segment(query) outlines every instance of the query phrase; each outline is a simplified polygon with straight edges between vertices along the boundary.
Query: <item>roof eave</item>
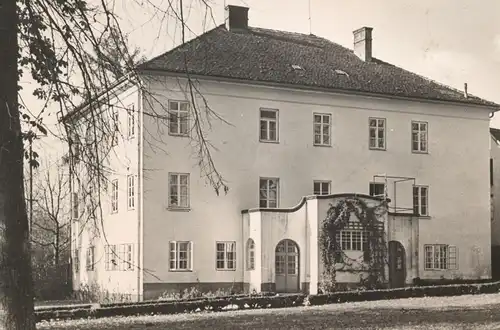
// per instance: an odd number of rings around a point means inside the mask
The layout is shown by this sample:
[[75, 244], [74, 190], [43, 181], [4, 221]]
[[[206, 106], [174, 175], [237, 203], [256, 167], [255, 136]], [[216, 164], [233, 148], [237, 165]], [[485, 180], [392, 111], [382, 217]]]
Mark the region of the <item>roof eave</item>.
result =
[[[347, 95], [355, 95], [378, 98], [403, 100], [419, 102], [425, 101], [430, 103], [447, 104], [463, 106], [465, 105], [475, 107], [486, 108], [495, 112], [500, 110], [500, 105], [491, 105], [469, 102], [453, 101], [428, 98], [423, 98], [400, 96], [390, 94], [374, 93], [345, 89], [338, 89], [301, 85], [290, 84], [248, 79], [233, 78], [222, 76], [209, 75], [189, 74], [189, 77], [196, 79], [200, 79], [216, 81], [220, 81], [235, 82], [243, 84], [247, 84], [264, 86], [306, 90], [317, 91]], [[160, 69], [147, 69], [143, 68], [138, 71], [144, 74], [158, 74], [170, 76], [181, 76], [188, 77], [185, 73]]]
[[83, 102], [72, 111], [67, 114], [59, 119], [59, 123], [67, 122], [79, 114], [85, 111], [91, 103], [96, 102], [100, 100], [105, 97], [109, 97], [109, 93], [118, 88], [123, 84], [127, 82], [133, 83], [134, 76], [130, 73], [129, 73], [118, 79], [106, 89], [105, 89], [90, 100]]

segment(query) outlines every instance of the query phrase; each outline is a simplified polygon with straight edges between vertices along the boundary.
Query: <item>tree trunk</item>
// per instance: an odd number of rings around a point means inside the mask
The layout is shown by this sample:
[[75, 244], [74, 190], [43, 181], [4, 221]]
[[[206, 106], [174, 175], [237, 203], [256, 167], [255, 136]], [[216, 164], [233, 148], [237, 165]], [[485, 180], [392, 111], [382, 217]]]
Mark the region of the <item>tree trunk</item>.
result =
[[23, 181], [23, 149], [18, 101], [18, 76], [17, 67], [18, 45], [17, 36], [18, 18], [16, 8], [16, 0], [0, 0], [0, 7], [0, 300], [1, 304], [0, 313], [0, 328], [11, 330], [30, 330], [35, 329], [33, 297], [33, 288], [29, 241], [29, 232]]

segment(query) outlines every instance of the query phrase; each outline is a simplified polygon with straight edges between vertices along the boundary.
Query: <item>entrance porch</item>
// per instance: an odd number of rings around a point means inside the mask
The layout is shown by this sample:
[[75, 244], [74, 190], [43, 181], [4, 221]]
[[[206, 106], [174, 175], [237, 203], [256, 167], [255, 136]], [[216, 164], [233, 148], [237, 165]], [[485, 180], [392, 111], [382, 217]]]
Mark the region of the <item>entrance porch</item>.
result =
[[[327, 281], [325, 275], [333, 272], [324, 272], [324, 269], [334, 269], [334, 280], [336, 287], [353, 287], [361, 285], [376, 273], [379, 281], [384, 287], [400, 287], [411, 282], [416, 273], [418, 244], [418, 219], [410, 214], [398, 215], [388, 212], [383, 199], [367, 195], [353, 194], [340, 194], [336, 195], [304, 197], [296, 207], [288, 209], [253, 209], [243, 212], [245, 252], [244, 282], [248, 283], [250, 290], [286, 293], [301, 292], [315, 294], [319, 292]], [[368, 208], [380, 210], [375, 225], [366, 223], [364, 213], [350, 209], [348, 218], [342, 215], [344, 223], [336, 225], [338, 230], [328, 230], [333, 243], [329, 245], [324, 242], [326, 230], [325, 222], [336, 206], [357, 202]], [[326, 245], [331, 249], [325, 254]], [[382, 267], [376, 272], [374, 267]], [[329, 259], [331, 268], [326, 263]]]

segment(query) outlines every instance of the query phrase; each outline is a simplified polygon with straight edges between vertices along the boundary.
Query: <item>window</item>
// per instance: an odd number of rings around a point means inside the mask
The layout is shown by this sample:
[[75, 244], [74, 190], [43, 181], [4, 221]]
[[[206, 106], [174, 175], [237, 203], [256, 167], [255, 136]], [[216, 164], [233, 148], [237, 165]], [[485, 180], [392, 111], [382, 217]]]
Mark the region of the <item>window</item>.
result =
[[255, 244], [253, 239], [249, 238], [247, 242], [247, 270], [254, 270], [255, 268]]
[[174, 271], [191, 270], [192, 268], [192, 242], [184, 241], [170, 241], [170, 271]]
[[260, 141], [267, 142], [278, 142], [278, 110], [272, 109], [260, 109]]
[[129, 210], [133, 210], [135, 206], [135, 176], [133, 175], [128, 175], [127, 178], [127, 194], [128, 204], [127, 202], [128, 208]]
[[94, 246], [90, 246], [87, 250], [86, 269], [88, 271], [94, 271], [95, 261], [95, 248]]
[[116, 245], [109, 245], [105, 246], [105, 270], [109, 271], [113, 271], [118, 269], [118, 261], [117, 263], [118, 255]]
[[124, 266], [124, 270], [133, 270], [133, 244], [125, 244], [123, 245], [123, 249], [125, 252], [125, 257], [123, 261]]
[[169, 173], [169, 207], [178, 208], [189, 208], [189, 174]]
[[79, 217], [79, 198], [78, 193], [74, 192], [73, 192], [71, 196], [72, 204], [72, 215], [73, 219], [78, 219]]
[[422, 122], [412, 121], [412, 152], [419, 153], [428, 153], [428, 147], [427, 143], [428, 139], [428, 125], [426, 122]]
[[369, 186], [369, 194], [370, 196], [379, 197], [385, 197], [385, 183], [381, 183], [371, 182]]
[[279, 179], [275, 178], [260, 178], [260, 192], [259, 196], [260, 200], [259, 204], [261, 208], [277, 208], [278, 206], [279, 183]]
[[386, 123], [386, 119], [382, 118], [369, 118], [369, 149], [385, 150], [386, 146], [386, 136], [385, 131]]
[[130, 105], [127, 110], [127, 134], [129, 139], [134, 137], [135, 135], [135, 120], [134, 105]]
[[77, 249], [75, 249], [74, 252], [73, 267], [74, 265], [74, 272], [77, 273], [79, 272], [80, 264], [79, 254], [79, 250]]
[[184, 101], [169, 101], [169, 134], [173, 135], [186, 136], [188, 135], [188, 130], [189, 108], [189, 103]]
[[314, 114], [314, 145], [321, 146], [331, 146], [331, 114]]
[[114, 213], [118, 212], [118, 180], [114, 180], [112, 181], [111, 194], [111, 209], [112, 213]]
[[313, 184], [313, 189], [314, 195], [328, 195], [330, 194], [331, 182], [329, 181], [314, 181]]
[[428, 187], [424, 186], [413, 186], [413, 199], [414, 213], [423, 216], [427, 216], [428, 214]]
[[216, 270], [236, 270], [236, 242], [216, 242]]
[[454, 270], [458, 269], [457, 255], [458, 255], [457, 247], [456, 246], [440, 244], [436, 244], [434, 245], [424, 245], [424, 249], [425, 253], [424, 257], [425, 259], [425, 270]]
[[341, 249], [344, 251], [364, 251], [368, 246], [368, 238], [369, 234], [367, 231], [353, 230], [342, 230], [336, 233], [336, 240], [340, 245]]
[[118, 112], [113, 106], [112, 109], [112, 124], [114, 128], [112, 134], [112, 146], [116, 146], [118, 144], [119, 130], [119, 119]]

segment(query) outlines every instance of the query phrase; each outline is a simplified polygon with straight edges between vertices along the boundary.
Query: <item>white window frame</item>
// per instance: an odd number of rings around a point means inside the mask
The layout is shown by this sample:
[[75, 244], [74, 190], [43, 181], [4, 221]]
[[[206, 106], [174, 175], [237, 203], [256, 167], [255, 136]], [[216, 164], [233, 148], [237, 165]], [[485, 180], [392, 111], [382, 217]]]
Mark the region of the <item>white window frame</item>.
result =
[[[414, 205], [414, 212], [419, 214], [421, 216], [429, 216], [429, 187], [424, 185], [414, 185], [412, 191], [413, 201]], [[425, 190], [425, 208], [423, 211], [422, 208], [422, 190]], [[414, 193], [417, 192], [417, 194]]]
[[119, 196], [118, 189], [119, 188], [118, 183], [118, 179], [116, 179], [111, 182], [111, 213], [117, 213], [119, 208], [119, 204], [118, 200]]
[[78, 220], [80, 216], [79, 196], [78, 192], [73, 192], [71, 196], [71, 213], [72, 217], [74, 220]]
[[119, 115], [117, 109], [116, 111], [116, 107], [112, 106], [111, 108], [112, 116], [112, 123], [113, 127], [112, 134], [112, 141], [111, 146], [113, 147], [118, 145], [119, 129]]
[[424, 270], [435, 270], [439, 271], [454, 270], [458, 270], [458, 247], [453, 245], [441, 244], [424, 244]]
[[123, 245], [124, 253], [124, 258], [123, 262], [124, 264], [124, 270], [128, 271], [132, 271], [134, 267], [134, 245], [132, 244], [125, 244]]
[[87, 271], [94, 271], [95, 269], [95, 246], [89, 246], [87, 249], [86, 268]]
[[[279, 109], [263, 108], [259, 108], [259, 141], [269, 143], [279, 143]], [[271, 112], [275, 113], [275, 118], [263, 117], [263, 112]], [[271, 123], [275, 123], [275, 135], [274, 140], [271, 136], [271, 128], [270, 130]], [[264, 129], [262, 129], [262, 124], [266, 125]]]
[[[348, 229], [344, 230], [336, 231], [336, 240], [340, 246], [342, 251], [352, 251], [363, 252], [365, 249], [365, 244], [369, 244], [368, 243], [369, 232], [364, 230]], [[359, 243], [359, 249], [354, 246]], [[360, 236], [358, 241], [357, 236]]]
[[[174, 209], [190, 209], [190, 173], [178, 173], [172, 172], [168, 174], [168, 202], [169, 208]], [[182, 199], [181, 191], [184, 186], [186, 189], [186, 194], [184, 194], [185, 198], [185, 205], [181, 205]], [[181, 184], [181, 177], [185, 177], [187, 183], [184, 185]], [[175, 185], [176, 195], [172, 195], [172, 185]], [[177, 195], [177, 202], [173, 204], [172, 198]], [[175, 183], [171, 181], [173, 181], [173, 177], [175, 177]]]
[[[387, 137], [386, 122], [386, 118], [374, 117], [369, 117], [369, 149], [374, 150], [386, 150], [386, 141]], [[379, 141], [383, 141], [383, 145], [381, 147]], [[372, 125], [372, 122], [375, 122], [375, 126]], [[380, 132], [382, 132], [382, 137], [380, 137]], [[372, 138], [372, 131], [374, 136]]]
[[[236, 241], [216, 241], [216, 271], [236, 271], [236, 261], [237, 263], [236, 254]], [[223, 250], [218, 248], [223, 247]]]
[[[330, 195], [331, 193], [331, 181], [325, 180], [314, 180], [313, 183], [313, 194], [316, 195]], [[327, 190], [325, 193], [324, 188], [323, 190], [325, 183], [327, 186]], [[317, 187], [315, 186], [319, 185], [318, 188], [320, 189], [316, 189]]]
[[[313, 142], [314, 146], [332, 146], [332, 115], [325, 113], [313, 113]], [[324, 137], [325, 131], [327, 134], [327, 140], [325, 143]], [[320, 122], [316, 122], [316, 117], [320, 117]], [[315, 133], [317, 128], [319, 128], [319, 134]], [[319, 142], [315, 139], [319, 136]], [[327, 118], [328, 122], [325, 121], [325, 118]]]
[[[387, 187], [385, 183], [381, 182], [370, 182], [369, 185], [369, 192], [370, 196], [377, 197], [381, 198], [379, 197], [385, 198], [386, 193], [386, 189]], [[383, 188], [383, 194], [382, 196], [374, 194], [372, 194], [371, 187], [373, 186], [382, 186]]]
[[[193, 245], [192, 241], [169, 241], [169, 271], [175, 272], [178, 271], [192, 271], [193, 265]], [[181, 259], [181, 253], [185, 253], [186, 257]], [[185, 267], [181, 267], [181, 262], [185, 262]], [[180, 248], [183, 247], [183, 249]]]
[[[428, 133], [428, 122], [422, 121], [411, 121], [411, 149], [413, 153], [420, 153], [424, 154], [428, 153], [429, 146]], [[415, 141], [417, 143], [417, 147], [415, 150]], [[417, 125], [417, 129], [414, 129], [414, 125]]]
[[128, 210], [134, 210], [135, 208], [135, 175], [128, 175], [127, 178], [127, 206]]
[[[262, 208], [278, 208], [279, 206], [280, 192], [280, 179], [278, 178], [262, 177], [259, 180], [259, 207]], [[275, 201], [273, 200], [269, 198], [271, 190], [270, 185], [271, 181], [275, 181], [276, 191], [275, 196], [276, 194], [276, 199]], [[265, 193], [266, 198], [264, 200], [262, 197], [262, 192], [266, 192]], [[265, 187], [261, 187], [263, 182], [265, 182]], [[265, 206], [264, 207], [262, 203], [263, 201], [265, 202]], [[274, 205], [271, 204], [274, 201]]]
[[119, 269], [118, 252], [117, 245], [114, 245], [110, 244], [112, 245], [106, 245], [105, 248], [105, 270], [108, 271], [115, 271]]
[[131, 139], [135, 137], [135, 108], [133, 103], [131, 106], [130, 104], [127, 110], [127, 135], [129, 139]]
[[255, 270], [255, 241], [251, 238], [250, 237], [247, 241], [246, 248], [246, 269], [249, 270]]
[[79, 256], [80, 252], [78, 248], [77, 248], [75, 249], [74, 250], [73, 263], [74, 271], [75, 273], [79, 273], [80, 267], [80, 260]]
[[[190, 105], [188, 101], [172, 100], [168, 100], [168, 114], [169, 112], [168, 129], [169, 135], [176, 136], [189, 136], [189, 113]], [[175, 104], [177, 109], [172, 106]], [[185, 109], [181, 110], [182, 107], [185, 107]], [[173, 130], [174, 126], [177, 129]], [[182, 125], [185, 124], [185, 126]]]

